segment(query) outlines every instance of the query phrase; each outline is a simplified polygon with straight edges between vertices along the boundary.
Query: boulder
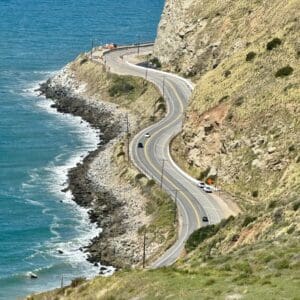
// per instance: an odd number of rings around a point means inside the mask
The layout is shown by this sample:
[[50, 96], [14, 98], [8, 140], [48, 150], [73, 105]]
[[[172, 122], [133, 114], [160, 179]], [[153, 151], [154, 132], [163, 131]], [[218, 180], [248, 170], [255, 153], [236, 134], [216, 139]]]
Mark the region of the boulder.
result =
[[37, 279], [38, 277], [35, 273], [31, 272], [28, 272], [27, 275], [30, 279]]
[[268, 148], [267, 150], [269, 154], [271, 154], [275, 152], [276, 151], [276, 147], [271, 147], [273, 146], [269, 147]]

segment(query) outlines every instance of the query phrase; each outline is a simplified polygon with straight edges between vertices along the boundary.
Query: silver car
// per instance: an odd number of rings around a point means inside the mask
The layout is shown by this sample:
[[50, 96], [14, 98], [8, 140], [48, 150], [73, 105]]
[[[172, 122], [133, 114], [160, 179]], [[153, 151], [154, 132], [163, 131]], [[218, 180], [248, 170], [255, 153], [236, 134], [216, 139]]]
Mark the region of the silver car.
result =
[[208, 185], [205, 185], [203, 189], [206, 193], [212, 193], [213, 191], [212, 187]]

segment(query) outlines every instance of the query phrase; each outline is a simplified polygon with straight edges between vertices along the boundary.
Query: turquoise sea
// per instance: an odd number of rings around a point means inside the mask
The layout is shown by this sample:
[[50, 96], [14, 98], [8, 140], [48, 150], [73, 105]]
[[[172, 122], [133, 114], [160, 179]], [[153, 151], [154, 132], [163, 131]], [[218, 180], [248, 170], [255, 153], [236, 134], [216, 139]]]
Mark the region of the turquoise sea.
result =
[[[34, 92], [37, 85], [74, 58], [80, 53], [89, 49], [93, 39], [96, 44], [113, 42], [119, 44], [154, 40], [164, 0], [76, 0], [0, 0], [0, 299], [16, 299], [33, 292], [59, 287], [63, 275], [65, 283], [78, 276], [91, 277], [98, 273], [98, 269], [86, 261], [85, 256], [79, 249], [87, 243], [99, 230], [89, 223], [86, 212], [71, 201], [72, 195], [60, 192], [66, 186], [67, 170], [81, 160], [86, 153], [95, 148], [98, 141], [97, 132], [77, 118], [56, 113], [50, 106], [51, 102], [37, 97]], [[36, 280], [30, 280], [26, 274], [31, 271], [40, 277]], [[63, 254], [58, 254], [58, 249], [62, 250]]]

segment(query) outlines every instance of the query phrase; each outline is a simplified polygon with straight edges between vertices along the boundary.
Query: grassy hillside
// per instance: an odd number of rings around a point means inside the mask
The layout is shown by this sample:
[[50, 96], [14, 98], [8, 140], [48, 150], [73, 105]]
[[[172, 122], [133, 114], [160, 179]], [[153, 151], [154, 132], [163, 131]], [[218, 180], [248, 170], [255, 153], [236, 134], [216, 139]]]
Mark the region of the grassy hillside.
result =
[[125, 270], [107, 278], [97, 278], [91, 281], [74, 281], [71, 286], [29, 298], [31, 300], [52, 300], [74, 299], [92, 300], [101, 299], [105, 300], [120, 299], [209, 299], [266, 299], [299, 299], [299, 285], [300, 281], [299, 260], [299, 255], [294, 255], [300, 251], [299, 243], [288, 242], [278, 245], [266, 244], [263, 250], [258, 247], [246, 247], [230, 254], [216, 257], [206, 256], [208, 248], [204, 247], [188, 254], [185, 258], [178, 262], [176, 266], [162, 269], [145, 271], [139, 270]]

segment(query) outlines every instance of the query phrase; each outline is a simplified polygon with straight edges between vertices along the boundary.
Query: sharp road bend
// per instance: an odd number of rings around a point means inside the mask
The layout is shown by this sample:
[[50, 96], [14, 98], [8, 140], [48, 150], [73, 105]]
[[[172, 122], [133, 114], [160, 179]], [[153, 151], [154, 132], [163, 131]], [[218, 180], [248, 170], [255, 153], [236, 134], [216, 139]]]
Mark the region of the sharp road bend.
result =
[[[234, 213], [223, 201], [205, 193], [196, 185], [197, 181], [181, 170], [172, 160], [169, 149], [170, 141], [181, 131], [184, 112], [187, 106], [193, 87], [187, 80], [173, 74], [139, 66], [133, 64], [127, 61], [138, 54], [145, 54], [152, 51], [153, 45], [133, 47], [123, 47], [113, 51], [106, 52], [103, 59], [106, 65], [111, 72], [123, 75], [129, 75], [142, 77], [155, 84], [164, 96], [167, 106], [167, 114], [163, 119], [138, 133], [132, 140], [130, 146], [130, 153], [131, 159], [135, 165], [140, 171], [160, 184], [162, 178], [162, 187], [176, 200], [179, 223], [178, 237], [176, 242], [155, 262], [150, 266], [153, 268], [161, 267], [170, 265], [175, 262], [180, 255], [187, 239], [192, 232], [204, 225], [218, 223], [223, 219]], [[203, 222], [202, 219], [205, 215], [210, 222]], [[138, 143], [142, 143], [144, 147], [139, 149]], [[150, 137], [145, 137], [146, 132], [150, 134]]]

